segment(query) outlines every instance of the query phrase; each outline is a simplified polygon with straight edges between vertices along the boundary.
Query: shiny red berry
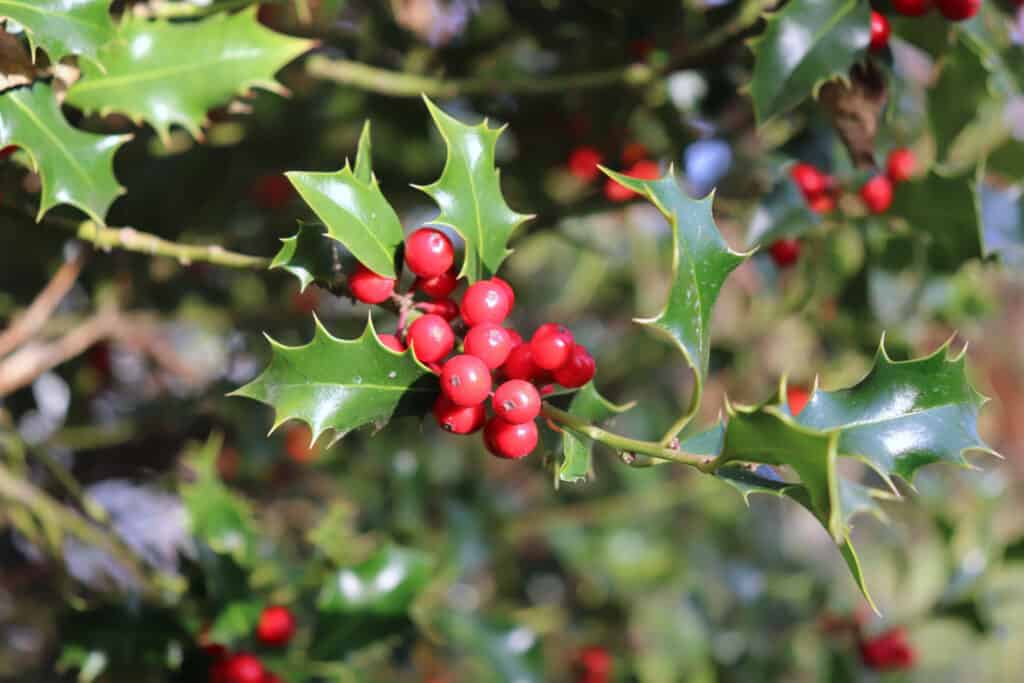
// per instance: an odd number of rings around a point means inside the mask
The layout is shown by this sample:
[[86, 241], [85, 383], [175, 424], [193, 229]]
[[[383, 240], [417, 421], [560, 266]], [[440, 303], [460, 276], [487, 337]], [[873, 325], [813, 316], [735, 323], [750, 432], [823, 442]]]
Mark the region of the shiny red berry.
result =
[[878, 52], [886, 47], [890, 38], [891, 28], [889, 22], [885, 16], [876, 11], [872, 10], [870, 17], [870, 39], [869, 48], [873, 51]]
[[870, 212], [876, 214], [881, 214], [888, 210], [892, 203], [893, 199], [893, 186], [891, 181], [885, 175], [878, 175], [870, 179], [861, 187], [860, 196]]
[[887, 175], [893, 183], [901, 183], [910, 179], [913, 175], [916, 169], [916, 159], [914, 154], [910, 149], [904, 148], [899, 148], [890, 152], [887, 162]]
[[509, 283], [500, 277], [495, 276], [489, 279], [491, 282], [500, 286], [507, 294], [510, 308], [514, 308], [515, 302], [515, 292]]
[[932, 8], [932, 0], [892, 0], [892, 7], [896, 12], [905, 16], [921, 16], [928, 13]]
[[533, 360], [533, 354], [531, 348], [531, 344], [524, 343], [515, 347], [510, 353], [508, 358], [502, 367], [502, 371], [505, 377], [509, 379], [519, 379], [531, 381], [539, 376], [542, 370], [536, 366]]
[[396, 282], [395, 278], [390, 278], [379, 275], [359, 263], [356, 269], [348, 278], [348, 285], [352, 294], [358, 301], [369, 304], [379, 304], [389, 299], [393, 293]]
[[397, 336], [389, 334], [380, 334], [379, 339], [382, 345], [391, 350], [400, 353], [405, 351], [405, 347]]
[[457, 285], [457, 272], [452, 268], [438, 275], [428, 278], [418, 277], [414, 285], [417, 290], [422, 292], [433, 299], [445, 299], [453, 292]]
[[509, 459], [518, 459], [529, 455], [536, 447], [538, 440], [538, 431], [535, 423], [531, 421], [519, 424], [513, 424], [499, 417], [493, 417], [486, 424], [484, 435], [484, 441], [491, 453], [499, 457]]
[[557, 383], [567, 388], [578, 388], [588, 383], [594, 376], [596, 369], [595, 361], [587, 349], [579, 344], [575, 344], [571, 356], [567, 362], [553, 371], [554, 378]]
[[484, 323], [473, 327], [466, 333], [464, 341], [464, 352], [481, 359], [488, 368], [493, 370], [501, 366], [506, 360], [514, 345], [511, 336], [505, 328], [492, 323]]
[[513, 343], [513, 348], [520, 346], [524, 341], [522, 337], [518, 331], [512, 328], [505, 328], [507, 332], [508, 332]]
[[808, 199], [821, 195], [828, 191], [831, 184], [827, 175], [823, 173], [814, 166], [807, 163], [797, 163], [790, 169], [790, 175], [800, 191]]
[[945, 18], [951, 21], [961, 21], [969, 19], [976, 15], [980, 8], [981, 4], [981, 0], [935, 0], [935, 4], [937, 5], [940, 12]]
[[484, 280], [475, 283], [468, 288], [463, 296], [460, 308], [461, 315], [466, 324], [473, 326], [483, 323], [488, 323], [500, 324], [508, 315], [511, 310], [512, 303], [504, 287], [490, 280]]
[[797, 415], [801, 412], [808, 402], [810, 398], [810, 394], [805, 388], [797, 386], [787, 386], [787, 404], [792, 414]]
[[582, 181], [589, 183], [598, 177], [599, 173], [598, 165], [600, 164], [603, 158], [601, 154], [597, 149], [587, 146], [582, 146], [573, 150], [570, 155], [568, 161], [568, 167], [571, 174]]
[[223, 674], [226, 683], [262, 683], [265, 672], [263, 665], [255, 656], [247, 653], [239, 653], [231, 656], [224, 662]]
[[486, 412], [484, 403], [468, 406], [460, 406], [456, 404], [443, 393], [438, 396], [433, 407], [433, 414], [439, 426], [447, 432], [463, 435], [472, 433], [482, 428], [486, 420]]
[[606, 648], [599, 646], [593, 646], [583, 649], [579, 654], [579, 664], [585, 677], [589, 680], [607, 680], [612, 668], [612, 657]]
[[795, 238], [783, 238], [773, 243], [770, 248], [770, 252], [772, 259], [778, 268], [785, 268], [791, 266], [798, 261], [801, 249], [801, 243]]
[[812, 197], [807, 200], [809, 209], [816, 213], [824, 215], [829, 213], [836, 208], [836, 198], [831, 194], [826, 193]]
[[407, 338], [414, 351], [416, 358], [425, 363], [435, 362], [449, 354], [454, 347], [455, 337], [451, 327], [445, 319], [435, 314], [426, 314], [417, 319], [410, 325]]
[[450, 299], [441, 299], [433, 301], [421, 303], [416, 306], [425, 313], [438, 315], [448, 321], [454, 320], [459, 314], [459, 309], [455, 302]]
[[538, 328], [531, 339], [530, 346], [534, 363], [541, 369], [552, 370], [560, 367], [570, 360], [575, 343], [572, 333], [563, 326], [552, 323], [548, 323]]
[[541, 403], [540, 395], [534, 385], [524, 380], [512, 379], [503, 383], [496, 389], [492, 402], [493, 410], [499, 417], [512, 424], [520, 424], [531, 421], [536, 418], [540, 411]]
[[424, 278], [431, 278], [445, 273], [452, 265], [454, 261], [454, 249], [450, 240], [443, 232], [432, 228], [420, 228], [406, 238], [405, 249], [405, 261], [410, 270], [417, 275]]
[[268, 646], [282, 646], [287, 644], [295, 634], [296, 628], [296, 623], [293, 613], [285, 606], [267, 606], [261, 613], [256, 626], [256, 637], [259, 642]]
[[455, 404], [461, 406], [472, 406], [482, 404], [490, 394], [492, 383], [492, 378], [489, 368], [477, 357], [465, 354], [461, 354], [450, 359], [443, 365], [441, 375], [441, 388], [445, 395]]

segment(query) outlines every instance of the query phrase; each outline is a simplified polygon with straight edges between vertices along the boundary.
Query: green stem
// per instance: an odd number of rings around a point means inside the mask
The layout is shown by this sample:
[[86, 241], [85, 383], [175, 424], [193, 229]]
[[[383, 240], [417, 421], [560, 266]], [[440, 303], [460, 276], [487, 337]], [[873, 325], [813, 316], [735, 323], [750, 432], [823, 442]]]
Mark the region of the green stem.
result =
[[545, 403], [542, 408], [542, 413], [545, 417], [580, 436], [603, 444], [622, 454], [637, 455], [644, 455], [661, 460], [669, 461], [693, 467], [703, 472], [710, 472], [713, 468], [714, 459], [704, 455], [694, 454], [663, 446], [659, 443], [634, 439], [609, 432], [583, 420], [572, 414]]
[[98, 248], [106, 251], [115, 248], [136, 252], [173, 258], [185, 265], [195, 262], [205, 262], [232, 268], [265, 270], [271, 265], [269, 259], [232, 252], [218, 245], [186, 245], [167, 240], [129, 227], [115, 228], [101, 226], [91, 221], [85, 221], [77, 226], [76, 233], [78, 238], [92, 243]]

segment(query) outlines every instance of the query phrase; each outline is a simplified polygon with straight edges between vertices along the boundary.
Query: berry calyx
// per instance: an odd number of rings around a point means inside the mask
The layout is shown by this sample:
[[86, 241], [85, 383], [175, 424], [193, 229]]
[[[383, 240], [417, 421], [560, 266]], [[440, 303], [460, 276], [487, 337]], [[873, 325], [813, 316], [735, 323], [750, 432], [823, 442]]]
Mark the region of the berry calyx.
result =
[[255, 656], [247, 653], [236, 653], [224, 661], [222, 672], [226, 683], [262, 683], [265, 672], [263, 665]]
[[440, 384], [443, 392], [452, 402], [459, 406], [473, 406], [482, 404], [490, 394], [492, 383], [491, 373], [483, 361], [473, 355], [461, 354], [449, 359], [442, 367]]
[[497, 416], [512, 424], [520, 424], [534, 420], [538, 416], [541, 406], [541, 398], [536, 388], [530, 383], [524, 380], [514, 379], [502, 383], [495, 392], [492, 401], [493, 409]]
[[876, 52], [883, 50], [887, 45], [890, 37], [891, 29], [889, 22], [885, 16], [876, 11], [872, 10], [870, 17], [870, 40], [869, 47], [871, 51]]
[[405, 352], [405, 347], [397, 336], [389, 334], [381, 334], [378, 338], [382, 345], [391, 350], [400, 353]]
[[406, 238], [405, 247], [405, 261], [410, 270], [417, 275], [424, 278], [433, 278], [446, 272], [452, 265], [454, 261], [454, 249], [450, 240], [443, 232], [432, 228], [420, 228]]
[[518, 459], [529, 455], [536, 447], [538, 440], [538, 431], [535, 423], [531, 421], [519, 424], [513, 424], [499, 417], [492, 417], [486, 424], [484, 432], [484, 442], [491, 453], [498, 457], [508, 459]]
[[887, 176], [894, 183], [901, 183], [910, 179], [913, 175], [916, 169], [916, 158], [912, 151], [906, 148], [898, 148], [889, 153], [887, 164]]
[[379, 275], [361, 264], [358, 264], [355, 271], [348, 276], [348, 286], [353, 296], [360, 302], [370, 304], [379, 304], [389, 299], [394, 292], [396, 282], [395, 278], [390, 278]]
[[285, 606], [267, 606], [261, 613], [256, 626], [255, 634], [260, 643], [269, 646], [282, 646], [287, 644], [295, 634], [296, 628], [296, 623], [293, 613]]
[[460, 406], [456, 404], [443, 393], [437, 399], [433, 407], [433, 414], [439, 426], [444, 430], [451, 433], [463, 435], [472, 433], [482, 428], [486, 420], [485, 404], [481, 403], [471, 406]]
[[790, 169], [790, 175], [793, 180], [805, 198], [810, 199], [826, 193], [830, 188], [831, 183], [827, 175], [823, 173], [813, 165], [806, 163], [797, 163]]
[[454, 269], [451, 268], [438, 275], [428, 278], [418, 277], [414, 284], [415, 289], [422, 292], [433, 299], [445, 299], [453, 292], [457, 285], [457, 275]]
[[537, 367], [547, 370], [553, 370], [560, 367], [570, 360], [575, 343], [572, 333], [563, 326], [552, 323], [547, 323], [538, 328], [531, 339], [530, 346], [532, 353], [533, 361]]
[[932, 8], [932, 0], [892, 0], [892, 4], [894, 11], [905, 16], [922, 16], [928, 13]]
[[570, 357], [568, 361], [553, 371], [554, 378], [557, 383], [567, 388], [577, 388], [583, 386], [593, 378], [596, 370], [596, 365], [594, 359], [586, 348], [579, 344], [575, 344]]
[[601, 153], [595, 148], [588, 146], [581, 146], [573, 150], [570, 155], [568, 161], [568, 168], [570, 173], [575, 177], [582, 181], [587, 183], [591, 182], [598, 177], [599, 173], [598, 166], [603, 159]]
[[464, 352], [481, 359], [488, 368], [493, 370], [501, 366], [507, 359], [514, 346], [512, 338], [506, 329], [493, 323], [484, 323], [470, 328], [464, 339]]
[[801, 245], [798, 239], [794, 238], [783, 238], [773, 243], [770, 248], [770, 254], [773, 261], [778, 268], [786, 268], [792, 266], [798, 261], [801, 249]]
[[460, 307], [460, 311], [463, 319], [468, 325], [473, 326], [483, 323], [489, 323], [500, 324], [508, 315], [511, 310], [512, 302], [503, 286], [490, 280], [484, 280], [475, 283], [468, 288], [463, 296]]
[[878, 175], [870, 179], [861, 187], [860, 196], [871, 213], [880, 214], [888, 210], [892, 203], [893, 199], [893, 186], [889, 178], [883, 175]]
[[523, 343], [513, 348], [502, 367], [502, 371], [505, 377], [509, 379], [520, 379], [530, 381], [540, 376], [543, 371], [534, 363], [531, 344], [527, 343]]
[[941, 14], [947, 19], [951, 21], [961, 21], [969, 19], [976, 15], [980, 8], [981, 4], [981, 0], [935, 0]]
[[428, 363], [437, 361], [449, 354], [454, 346], [455, 336], [448, 322], [440, 316], [435, 314], [427, 314], [414, 321], [410, 326], [408, 332], [408, 340], [413, 349], [416, 358], [422, 362]]

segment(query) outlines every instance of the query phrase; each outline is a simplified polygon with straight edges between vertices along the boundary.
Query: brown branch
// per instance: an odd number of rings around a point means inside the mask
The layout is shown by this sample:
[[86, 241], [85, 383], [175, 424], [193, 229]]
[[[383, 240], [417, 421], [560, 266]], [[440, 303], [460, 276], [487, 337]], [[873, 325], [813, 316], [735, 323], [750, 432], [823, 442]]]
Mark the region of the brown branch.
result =
[[84, 250], [79, 249], [73, 258], [60, 267], [46, 286], [37, 296], [23, 314], [14, 319], [7, 329], [0, 333], [0, 357], [5, 356], [26, 341], [37, 334], [72, 287], [77, 280], [85, 261]]

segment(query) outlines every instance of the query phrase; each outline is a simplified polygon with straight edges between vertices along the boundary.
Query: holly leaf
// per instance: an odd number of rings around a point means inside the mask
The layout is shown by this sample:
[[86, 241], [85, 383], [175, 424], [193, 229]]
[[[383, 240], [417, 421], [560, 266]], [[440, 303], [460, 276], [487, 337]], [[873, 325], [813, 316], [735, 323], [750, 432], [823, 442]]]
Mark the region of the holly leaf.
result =
[[209, 110], [223, 104], [239, 93], [254, 86], [284, 94], [284, 88], [272, 77], [281, 67], [312, 47], [313, 42], [277, 34], [256, 21], [256, 6], [233, 14], [221, 13], [198, 21], [182, 22], [150, 21], [126, 13], [116, 39], [100, 48], [98, 57], [106, 71], [91, 63], [82, 64], [82, 78], [67, 91], [67, 102], [88, 112], [119, 112], [152, 125], [164, 143], [168, 144], [171, 125], [180, 125], [200, 140]]
[[845, 77], [850, 68], [864, 53], [870, 39], [870, 6], [859, 0], [792, 0], [780, 10], [768, 16], [764, 33], [750, 42], [755, 59], [752, 81], [749, 85], [757, 121], [761, 124], [795, 107], [805, 99], [815, 95], [822, 84], [836, 77]]
[[712, 212], [713, 194], [698, 201], [687, 196], [680, 186], [671, 168], [664, 177], [654, 180], [637, 179], [603, 169], [608, 176], [632, 190], [647, 197], [670, 222], [673, 236], [671, 286], [665, 307], [655, 317], [635, 320], [640, 324], [647, 326], [677, 347], [695, 374], [695, 387], [687, 413], [662, 440], [667, 441], [676, 435], [699, 407], [704, 380], [708, 372], [710, 356], [710, 327], [714, 306], [724, 281], [733, 270], [749, 257], [749, 253], [738, 253], [730, 249], [715, 225]]
[[66, 55], [77, 55], [93, 63], [97, 68], [102, 69], [98, 56], [99, 48], [115, 39], [116, 29], [109, 12], [110, 0], [0, 0], [0, 16], [14, 21], [22, 26], [28, 39], [34, 62], [37, 50], [41, 47], [48, 54], [50, 61], [55, 63]]
[[61, 112], [51, 87], [38, 81], [30, 87], [9, 90], [0, 95], [0, 146], [15, 145], [24, 149], [34, 170], [39, 173], [42, 185], [38, 222], [49, 209], [59, 204], [68, 204], [80, 209], [94, 221], [103, 225], [109, 207], [124, 191], [114, 176], [113, 159], [118, 149], [131, 136], [106, 136], [82, 132], [70, 126]]
[[977, 51], [967, 44], [966, 40], [962, 38], [942, 58], [940, 75], [934, 86], [928, 89], [928, 114], [936, 147], [936, 159], [944, 160], [957, 138], [978, 115], [980, 103], [991, 98], [989, 86], [990, 73]]
[[794, 182], [787, 177], [778, 181], [772, 189], [759, 203], [752, 216], [746, 242], [751, 246], [768, 244], [785, 237], [800, 237], [806, 235], [821, 222], [821, 218], [809, 209], [806, 201], [800, 193]]
[[357, 179], [365, 183], [373, 181], [372, 160], [371, 125], [368, 119], [364, 124], [357, 146], [357, 152], [354, 167], [354, 173]]
[[419, 550], [392, 545], [387, 545], [365, 561], [353, 567], [342, 569], [328, 578], [318, 598], [318, 608], [325, 612], [382, 616], [394, 616], [406, 614], [414, 601], [430, 580], [434, 564], [429, 555]]
[[[562, 433], [563, 459], [559, 472], [559, 480], [566, 482], [577, 482], [587, 479], [591, 469], [592, 441], [565, 429]], [[592, 381], [576, 392], [569, 405], [568, 412], [592, 424], [598, 424], [632, 408], [634, 403], [619, 405], [612, 403], [599, 394]]]
[[381, 426], [393, 417], [424, 414], [439, 391], [436, 377], [415, 359], [411, 349], [399, 354], [382, 345], [370, 319], [363, 333], [358, 339], [346, 340], [334, 338], [317, 319], [313, 340], [304, 346], [288, 347], [269, 338], [272, 350], [270, 366], [252, 382], [231, 393], [269, 404], [275, 411], [273, 430], [289, 419], [300, 419], [311, 427], [314, 442], [324, 431], [334, 430], [338, 439], [357, 427], [372, 423]]
[[469, 126], [448, 115], [424, 97], [428, 109], [447, 149], [447, 159], [440, 178], [428, 186], [416, 186], [434, 199], [442, 212], [432, 223], [453, 228], [465, 241], [465, 254], [459, 277], [466, 277], [472, 282], [494, 275], [510, 251], [507, 247], [508, 240], [517, 227], [532, 216], [517, 213], [508, 206], [501, 191], [499, 171], [495, 167], [496, 144], [504, 128], [489, 128], [487, 119], [475, 126]]
[[963, 175], [948, 177], [933, 171], [923, 178], [901, 184], [897, 187], [893, 204], [889, 212], [891, 216], [901, 218], [908, 222], [915, 235], [927, 239], [928, 262], [935, 271], [954, 272], [968, 259], [982, 257], [983, 245], [980, 205], [978, 197], [976, 174], [973, 170]]
[[282, 246], [270, 264], [269, 269], [282, 269], [294, 275], [300, 281], [300, 293], [314, 282], [328, 285], [334, 280], [336, 273], [332, 242], [328, 241], [323, 225], [311, 223], [300, 225], [299, 231], [293, 236], [281, 239]]

